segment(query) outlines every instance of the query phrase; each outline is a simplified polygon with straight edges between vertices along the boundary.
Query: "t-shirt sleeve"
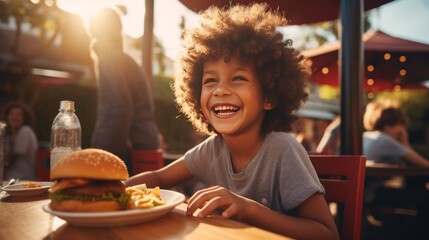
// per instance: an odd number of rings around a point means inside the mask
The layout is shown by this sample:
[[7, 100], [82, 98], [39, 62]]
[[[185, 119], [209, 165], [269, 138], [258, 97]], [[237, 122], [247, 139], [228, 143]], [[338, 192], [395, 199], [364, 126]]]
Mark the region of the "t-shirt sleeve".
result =
[[204, 181], [206, 178], [210, 178], [207, 175], [208, 169], [212, 169], [210, 165], [214, 163], [213, 161], [210, 161], [211, 157], [219, 154], [214, 145], [214, 137], [209, 137], [204, 141], [196, 146], [185, 153], [184, 158], [185, 165], [186, 165], [192, 176], [199, 179]]
[[389, 150], [385, 152], [389, 153], [390, 151], [391, 156], [398, 157], [402, 157], [412, 150], [400, 143], [394, 139], [389, 137], [386, 137], [385, 140], [385, 147]]
[[312, 195], [316, 193], [324, 193], [324, 189], [320, 182], [316, 172], [304, 148], [298, 143], [291, 141], [289, 144], [289, 150], [284, 153], [284, 157], [286, 160], [282, 162], [282, 169], [280, 186], [283, 209], [289, 210], [295, 208]]
[[392, 164], [397, 164], [399, 159], [411, 151], [412, 150], [402, 144], [391, 137], [386, 135], [382, 135], [379, 140], [379, 147], [375, 149], [374, 149], [376, 156], [380, 156], [375, 159], [376, 163], [377, 162]]

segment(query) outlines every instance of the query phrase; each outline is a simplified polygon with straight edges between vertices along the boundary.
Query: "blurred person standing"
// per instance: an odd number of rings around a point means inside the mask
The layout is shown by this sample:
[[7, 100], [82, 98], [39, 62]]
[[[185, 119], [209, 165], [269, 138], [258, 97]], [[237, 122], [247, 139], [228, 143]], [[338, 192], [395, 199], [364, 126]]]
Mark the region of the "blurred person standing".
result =
[[131, 165], [128, 156], [131, 149], [148, 150], [159, 149], [158, 130], [155, 120], [154, 109], [154, 104], [149, 82], [142, 68], [128, 55], [123, 50], [123, 40], [121, 18], [120, 12], [110, 8], [104, 8], [94, 15], [90, 20], [89, 30], [92, 38], [91, 45], [91, 54], [94, 60], [96, 75], [98, 83], [98, 103], [97, 118], [94, 132], [92, 138], [91, 146], [109, 151], [117, 155], [126, 162], [128, 169], [131, 170]]
[[3, 116], [6, 123], [6, 137], [5, 168], [5, 172], [4, 179], [18, 178], [24, 180], [32, 180], [36, 179], [35, 161], [36, 153], [38, 146], [36, 135], [33, 129], [34, 123], [34, 119], [32, 111], [24, 104], [18, 101], [14, 101], [6, 105], [4, 109], [4, 114]]

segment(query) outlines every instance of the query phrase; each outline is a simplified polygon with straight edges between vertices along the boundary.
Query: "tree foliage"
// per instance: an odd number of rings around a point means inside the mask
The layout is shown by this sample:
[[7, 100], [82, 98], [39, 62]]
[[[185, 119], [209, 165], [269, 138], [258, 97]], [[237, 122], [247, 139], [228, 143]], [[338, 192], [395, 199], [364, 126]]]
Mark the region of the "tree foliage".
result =
[[[300, 50], [305, 50], [321, 46], [326, 43], [334, 41], [339, 39], [340, 32], [340, 23], [338, 19], [334, 21], [329, 21], [299, 26], [299, 29], [302, 33], [294, 43], [295, 47]], [[369, 20], [369, 16], [365, 14], [364, 19], [364, 33], [371, 28], [371, 23]]]
[[[60, 29], [63, 11], [58, 8], [56, 4], [56, 0], [2, 0], [0, 3], [0, 23], [4, 25], [12, 25], [15, 29], [12, 43], [6, 53], [10, 54], [15, 57], [15, 62], [6, 64], [6, 68], [16, 68], [15, 63], [20, 70], [20, 78], [16, 80], [18, 83], [19, 98], [30, 105], [35, 101], [33, 98], [38, 95], [32, 94], [32, 89], [34, 89], [34, 84], [28, 80], [31, 75], [31, 70], [30, 61], [35, 58], [41, 55], [48, 47], [52, 45]], [[24, 51], [22, 44], [23, 32], [24, 28], [26, 33], [29, 32], [37, 39], [37, 44], [32, 44], [38, 48], [27, 48]]]
[[40, 39], [42, 44], [40, 48], [29, 56], [24, 56], [28, 58], [33, 58], [37, 56], [53, 42], [59, 31], [61, 24], [62, 16], [64, 12], [57, 7], [56, 0], [2, 0], [0, 3], [0, 23], [5, 24], [9, 24], [13, 23], [16, 27], [14, 43], [10, 51], [19, 57], [19, 42], [23, 27], [25, 26], [29, 26], [34, 34]]

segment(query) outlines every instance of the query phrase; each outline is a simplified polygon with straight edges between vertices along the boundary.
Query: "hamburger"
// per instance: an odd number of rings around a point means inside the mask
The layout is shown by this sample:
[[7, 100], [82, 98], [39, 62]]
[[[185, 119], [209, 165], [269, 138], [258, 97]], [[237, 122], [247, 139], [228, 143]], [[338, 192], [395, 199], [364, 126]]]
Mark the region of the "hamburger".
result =
[[128, 200], [130, 199], [130, 195], [126, 193], [126, 189], [122, 181], [128, 179], [129, 175], [125, 164], [119, 157], [109, 152], [100, 149], [88, 148], [90, 149], [79, 150], [67, 155], [58, 161], [51, 171], [51, 179], [56, 181], [50, 189], [51, 209], [59, 211], [76, 212], [89, 212], [116, 211], [126, 209]]

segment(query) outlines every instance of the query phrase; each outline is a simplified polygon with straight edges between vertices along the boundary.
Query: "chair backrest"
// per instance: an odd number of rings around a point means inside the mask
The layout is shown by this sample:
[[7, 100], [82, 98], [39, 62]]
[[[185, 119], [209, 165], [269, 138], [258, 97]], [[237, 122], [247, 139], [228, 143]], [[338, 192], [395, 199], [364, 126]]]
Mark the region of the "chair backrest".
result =
[[160, 150], [134, 150], [132, 153], [132, 170], [133, 174], [141, 173], [142, 172], [156, 170], [161, 168], [164, 167], [164, 163], [163, 152]]
[[39, 181], [50, 181], [50, 150], [48, 149], [38, 149], [36, 152], [36, 175]]
[[318, 175], [321, 182], [325, 189], [325, 197], [328, 203], [332, 202], [337, 203], [339, 207], [337, 211], [337, 225], [341, 239], [354, 240], [360, 239], [361, 233], [363, 195], [364, 191], [365, 167], [366, 157], [358, 155], [342, 156], [344, 155], [310, 155], [310, 159]]

